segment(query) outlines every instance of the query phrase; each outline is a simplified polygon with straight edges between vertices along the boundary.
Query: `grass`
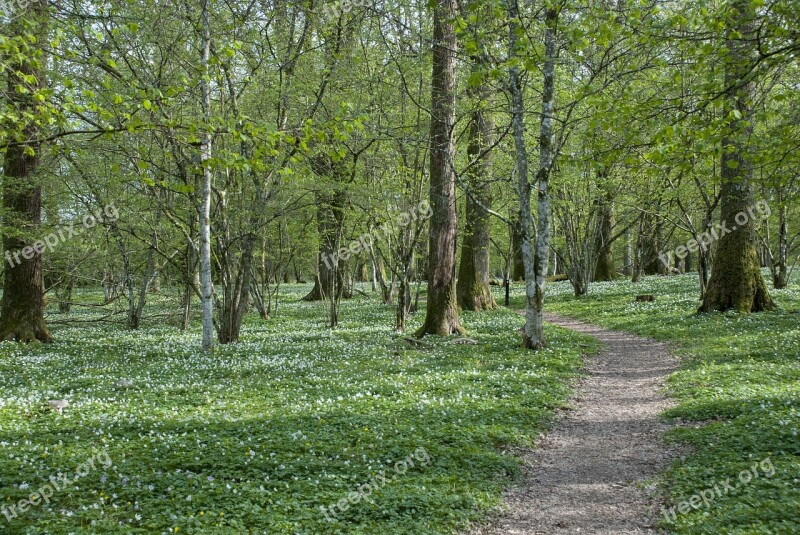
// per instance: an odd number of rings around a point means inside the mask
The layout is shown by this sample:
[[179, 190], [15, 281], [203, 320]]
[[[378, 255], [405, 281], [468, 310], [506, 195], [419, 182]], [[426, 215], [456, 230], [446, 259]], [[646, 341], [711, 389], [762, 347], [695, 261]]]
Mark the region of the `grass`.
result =
[[[308, 287], [288, 286], [280, 310], [269, 323], [249, 317], [239, 344], [219, 348], [211, 357], [200, 353], [199, 325], [183, 334], [163, 315], [178, 311], [178, 293], [153, 296], [149, 310], [155, 319], [136, 332], [125, 331], [119, 324], [58, 323], [86, 319], [97, 310], [65, 316], [50, 312], [56, 343], [48, 346], [0, 343], [0, 505], [8, 508], [54, 480], [58, 486], [48, 500], [10, 518], [0, 515], [1, 533], [341, 533], [362, 534], [450, 533], [498, 503], [502, 489], [518, 472], [518, 461], [511, 453], [515, 447], [530, 445], [569, 396], [569, 380], [577, 375], [584, 354], [596, 348], [589, 339], [557, 328], [548, 329], [551, 347], [535, 357], [517, 348], [522, 317], [508, 310], [462, 317], [478, 346], [458, 345], [431, 339], [431, 349], [413, 348], [392, 332], [393, 309], [361, 296], [343, 305], [341, 329], [327, 330], [322, 306], [298, 301]], [[47, 408], [47, 400], [66, 398], [72, 405], [61, 415]], [[371, 483], [369, 497], [347, 503], [348, 494]], [[319, 509], [343, 501], [348, 510], [325, 514]], [[82, 301], [99, 303], [101, 295], [84, 291]], [[131, 380], [133, 388], [115, 388], [118, 380]], [[83, 475], [67, 486], [58, 474], [72, 479], [77, 472]]]
[[[661, 518], [664, 529], [677, 534], [765, 534], [786, 535], [800, 532], [800, 326], [800, 291], [796, 282], [789, 289], [772, 292], [780, 308], [776, 312], [750, 315], [724, 314], [696, 315], [699, 292], [695, 274], [673, 277], [652, 277], [636, 285], [626, 281], [593, 284], [590, 295], [576, 300], [568, 283], [551, 284], [546, 309], [607, 327], [632, 332], [670, 342], [682, 359], [681, 368], [669, 378], [669, 391], [678, 404], [664, 416], [678, 424], [668, 440], [688, 446], [691, 453], [674, 464], [660, 482], [670, 506]], [[655, 303], [635, 303], [635, 295], [655, 294]], [[522, 307], [521, 288], [514, 288], [514, 304]], [[746, 481], [745, 469], [757, 475]]]

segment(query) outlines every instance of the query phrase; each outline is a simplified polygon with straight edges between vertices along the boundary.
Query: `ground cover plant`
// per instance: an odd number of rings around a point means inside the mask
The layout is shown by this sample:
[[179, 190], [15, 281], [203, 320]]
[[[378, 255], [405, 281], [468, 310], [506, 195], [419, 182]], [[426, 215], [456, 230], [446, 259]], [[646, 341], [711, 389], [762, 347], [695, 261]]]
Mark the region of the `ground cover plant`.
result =
[[[596, 348], [591, 340], [561, 329], [550, 328], [551, 347], [534, 358], [519, 348], [520, 315], [508, 310], [464, 315], [464, 322], [478, 345], [451, 344], [448, 340], [426, 339], [423, 347], [409, 344], [390, 330], [394, 309], [362, 296], [343, 304], [339, 329], [327, 329], [322, 305], [299, 301], [310, 286], [287, 286], [279, 312], [267, 323], [248, 316], [241, 343], [220, 347], [211, 355], [202, 354], [197, 329], [183, 334], [167, 319], [168, 305], [175, 311], [179, 298], [166, 289], [151, 301], [157, 314], [134, 335], [113, 324], [80, 322], [95, 311], [48, 315], [58, 340], [53, 345], [0, 344], [0, 495], [11, 519], [0, 516], [2, 533], [220, 533], [224, 532], [293, 533], [448, 533], [498, 503], [500, 492], [518, 470], [513, 447], [530, 445], [570, 393], [568, 384], [581, 367], [581, 354]], [[47, 485], [52, 475], [53, 496], [13, 516], [9, 507]], [[322, 512], [368, 483], [376, 489], [343, 511], [335, 507]], [[51, 399], [67, 399], [70, 405], [60, 414], [46, 405]], [[90, 292], [79, 295], [82, 302], [98, 302], [103, 296]], [[396, 465], [413, 454], [414, 465]]]

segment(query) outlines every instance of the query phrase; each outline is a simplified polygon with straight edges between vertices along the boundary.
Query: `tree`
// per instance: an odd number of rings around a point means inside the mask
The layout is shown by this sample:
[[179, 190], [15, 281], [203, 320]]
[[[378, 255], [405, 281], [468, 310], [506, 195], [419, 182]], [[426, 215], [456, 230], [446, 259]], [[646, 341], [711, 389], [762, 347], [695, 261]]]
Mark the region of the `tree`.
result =
[[42, 155], [42, 127], [47, 121], [42, 117], [45, 83], [45, 48], [47, 41], [49, 15], [47, 0], [32, 0], [11, 25], [13, 43], [16, 48], [15, 61], [9, 66], [7, 99], [9, 108], [8, 117], [17, 117], [22, 124], [11, 127], [16, 134], [6, 148], [4, 167], [3, 203], [6, 231], [3, 236], [3, 244], [6, 254], [7, 264], [5, 268], [3, 297], [0, 306], [0, 340], [52, 342], [52, 338], [44, 319], [44, 286], [41, 257], [43, 248], [36, 237], [41, 224], [42, 206], [42, 188], [38, 171]]
[[202, 348], [206, 353], [213, 349], [214, 326], [213, 321], [213, 285], [211, 267], [211, 216], [212, 170], [210, 160], [212, 156], [212, 138], [210, 122], [211, 107], [209, 66], [210, 60], [211, 39], [209, 23], [209, 0], [203, 0], [201, 18], [201, 68], [202, 72], [201, 87], [201, 105], [204, 122], [200, 150], [200, 171], [202, 175], [201, 184], [200, 203], [198, 207], [199, 221], [199, 253], [201, 292], [202, 322], [203, 329]]
[[457, 228], [455, 181], [453, 162], [455, 147], [454, 139], [456, 60], [457, 40], [453, 21], [457, 12], [457, 0], [437, 0], [434, 13], [430, 154], [430, 202], [433, 213], [430, 222], [428, 277], [428, 296], [425, 322], [417, 332], [420, 337], [426, 334], [448, 335], [464, 331], [460, 323], [455, 291], [456, 240]]
[[557, 49], [556, 33], [559, 11], [556, 6], [550, 5], [545, 11], [545, 42], [542, 89], [542, 110], [540, 122], [539, 151], [539, 165], [536, 177], [538, 222], [535, 237], [532, 237], [531, 197], [532, 187], [528, 172], [528, 162], [524, 134], [524, 106], [519, 71], [516, 61], [518, 57], [519, 10], [517, 1], [513, 0], [509, 5], [509, 55], [511, 63], [509, 74], [511, 93], [511, 112], [517, 162], [519, 209], [517, 224], [525, 270], [526, 307], [523, 348], [540, 350], [545, 346], [543, 313], [544, 295], [550, 251], [550, 226], [551, 218], [549, 188], [549, 180], [556, 154], [553, 144], [553, 129], [555, 102], [555, 65]]
[[[476, 311], [491, 310], [497, 308], [489, 284], [490, 272], [490, 262], [489, 253], [490, 243], [489, 215], [487, 208], [491, 203], [488, 179], [491, 173], [491, 161], [488, 153], [492, 144], [493, 124], [487, 112], [484, 108], [489, 99], [488, 88], [482, 81], [480, 87], [471, 91], [479, 99], [471, 115], [467, 153], [471, 168], [468, 171], [468, 181], [469, 193], [466, 197], [465, 229], [463, 238], [456, 290], [458, 305], [465, 310]], [[480, 76], [480, 57], [473, 57], [476, 73]]]
[[774, 309], [774, 305], [761, 272], [756, 247], [755, 221], [749, 212], [754, 208], [753, 175], [753, 157], [749, 144], [753, 131], [752, 121], [755, 86], [752, 52], [756, 35], [754, 6], [747, 0], [735, 0], [730, 3], [729, 22], [726, 44], [724, 91], [725, 109], [727, 122], [725, 135], [722, 140], [720, 221], [723, 228], [731, 231], [721, 230], [711, 275], [701, 308], [702, 312], [734, 310], [742, 312], [757, 312]]

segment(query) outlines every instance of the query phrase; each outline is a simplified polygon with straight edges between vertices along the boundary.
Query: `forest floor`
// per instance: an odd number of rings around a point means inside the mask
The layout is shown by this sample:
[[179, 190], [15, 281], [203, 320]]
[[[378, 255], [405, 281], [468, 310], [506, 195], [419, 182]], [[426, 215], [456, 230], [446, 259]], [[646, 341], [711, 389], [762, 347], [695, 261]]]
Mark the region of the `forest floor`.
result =
[[507, 509], [489, 524], [473, 529], [472, 534], [505, 534], [526, 535], [580, 533], [607, 534], [634, 534], [655, 533], [658, 514], [654, 479], [667, 465], [670, 455], [661, 438], [667, 427], [659, 415], [671, 404], [662, 392], [667, 377], [677, 365], [665, 344], [630, 334], [608, 330], [556, 315], [547, 315], [547, 322], [596, 338], [606, 347], [601, 352], [587, 361], [587, 376], [578, 386], [571, 407], [556, 421], [552, 430], [534, 449], [522, 457], [526, 467], [523, 480], [507, 494]]
[[[696, 314], [700, 301], [696, 273], [672, 277], [648, 277], [636, 284], [624, 280], [593, 284], [589, 294], [576, 299], [568, 282], [549, 286], [547, 310], [606, 328], [635, 334], [669, 344], [680, 361], [678, 369], [667, 378], [667, 393], [676, 403], [662, 414], [664, 421], [675, 424], [666, 434], [667, 444], [677, 446], [681, 454], [658, 478], [658, 488], [667, 508], [658, 515], [658, 526], [674, 535], [781, 535], [800, 532], [800, 322], [800, 279], [795, 277], [787, 289], [769, 289], [778, 306], [774, 312], [761, 314]], [[513, 294], [512, 307], [522, 308], [524, 300], [522, 288]], [[636, 303], [635, 296], [642, 294], [656, 295], [653, 303]]]
[[[781, 535], [800, 532], [800, 285], [771, 292], [780, 308], [770, 314], [697, 314], [698, 296], [696, 275], [593, 284], [588, 295], [575, 299], [568, 282], [549, 285], [546, 310], [603, 327], [583, 333], [548, 323], [546, 350], [533, 354], [518, 348], [525, 286], [513, 285], [510, 307], [487, 313], [462, 313], [462, 320], [476, 346], [427, 336], [422, 347], [393, 332], [394, 310], [369, 293], [342, 303], [340, 327], [328, 329], [324, 304], [300, 301], [310, 285], [281, 286], [280, 307], [267, 323], [249, 314], [239, 344], [218, 347], [212, 356], [202, 354], [197, 317], [189, 331], [179, 331], [182, 289], [168, 286], [148, 297], [147, 317], [139, 331], [127, 331], [121, 323], [126, 311], [120, 301], [100, 308], [101, 290], [79, 289], [73, 312], [62, 315], [53, 301], [47, 315], [56, 339], [54, 345], [0, 343], [0, 533], [11, 535], [87, 533], [241, 533], [426, 535], [459, 533], [471, 523], [486, 525], [486, 514], [503, 503], [504, 488], [530, 486], [532, 470], [544, 462], [570, 470], [535, 483], [557, 491], [529, 507], [532, 516], [555, 515], [562, 508], [567, 533], [603, 532], [626, 533], [609, 520], [633, 518], [632, 529], [652, 529], [653, 523], [675, 535]], [[665, 382], [674, 407], [659, 398], [628, 399], [637, 381], [653, 381], [648, 392], [658, 394], [660, 379], [672, 365], [665, 349], [640, 361], [639, 349], [616, 350], [629, 335], [609, 332], [608, 351], [595, 358], [601, 329], [619, 330], [668, 344], [681, 363]], [[636, 469], [632, 473], [611, 463], [592, 480], [586, 477], [605, 456]], [[509, 517], [518, 533], [560, 533]], [[581, 496], [566, 494], [570, 479], [586, 478]], [[656, 476], [661, 452], [682, 454]], [[668, 511], [649, 511], [655, 490]], [[69, 400], [62, 414], [49, 408], [48, 400]], [[613, 411], [631, 401], [629, 415], [617, 422]], [[655, 294], [653, 303], [635, 303], [636, 294]], [[41, 489], [52, 493], [47, 504], [34, 495]], [[577, 505], [582, 498], [590, 505], [581, 519]], [[409, 332], [420, 324], [423, 314], [412, 316]], [[36, 498], [36, 506], [8, 508]], [[641, 490], [631, 483], [637, 476], [645, 483]], [[662, 443], [657, 434], [671, 424]], [[617, 424], [626, 441], [612, 431]]]
[[[516, 452], [531, 446], [566, 404], [585, 360], [599, 346], [592, 338], [548, 324], [549, 347], [535, 356], [519, 349], [521, 317], [510, 309], [461, 316], [476, 346], [433, 337], [414, 344], [393, 331], [394, 307], [381, 304], [375, 293], [342, 302], [339, 329], [327, 328], [325, 305], [301, 301], [310, 285], [282, 286], [280, 306], [267, 323], [249, 314], [239, 344], [217, 347], [212, 356], [201, 353], [198, 321], [186, 332], [179, 331], [181, 289], [167, 286], [149, 298], [146, 321], [138, 331], [127, 331], [120, 323], [94, 322], [98, 306], [77, 306], [71, 314], [59, 314], [52, 304], [47, 314], [56, 340], [52, 345], [0, 343], [0, 531], [3, 535], [125, 533], [219, 534], [228, 533], [396, 535], [451, 534], [497, 506], [509, 481], [521, 472]], [[103, 293], [88, 289], [75, 296], [87, 305], [102, 302]], [[49, 409], [48, 400], [69, 400], [62, 413]], [[38, 505], [3, 509], [32, 498]], [[409, 332], [420, 324], [423, 313], [413, 316]], [[46, 504], [34, 494], [40, 489], [50, 497]], [[75, 483], [58, 482], [60, 473]]]

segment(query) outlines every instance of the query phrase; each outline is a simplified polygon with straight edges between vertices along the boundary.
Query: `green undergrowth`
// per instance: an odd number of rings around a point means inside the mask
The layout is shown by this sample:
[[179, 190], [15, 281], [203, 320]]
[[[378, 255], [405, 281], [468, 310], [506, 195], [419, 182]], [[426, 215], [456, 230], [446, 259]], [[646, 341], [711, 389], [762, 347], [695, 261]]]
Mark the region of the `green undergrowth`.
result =
[[[241, 342], [203, 355], [198, 322], [185, 334], [176, 329], [180, 295], [167, 288], [151, 298], [145, 327], [132, 333], [116, 323], [84, 323], [98, 309], [79, 307], [69, 316], [50, 312], [54, 345], [0, 345], [0, 505], [8, 506], [33, 496], [53, 478], [59, 486], [45, 502], [0, 519], [1, 533], [278, 533], [419, 534], [451, 533], [499, 503], [502, 490], [518, 472], [519, 460], [511, 453], [515, 447], [529, 446], [568, 398], [571, 380], [580, 372], [581, 354], [595, 350], [592, 340], [558, 328], [547, 328], [551, 347], [536, 355], [520, 350], [518, 330], [524, 319], [508, 310], [462, 316], [476, 345], [461, 345], [426, 337], [426, 347], [413, 346], [391, 331], [395, 310], [363, 295], [342, 304], [340, 328], [326, 329], [323, 305], [298, 301], [308, 286], [285, 286], [279, 311], [266, 323], [248, 315]], [[64, 398], [71, 404], [61, 415], [49, 409], [47, 400]], [[87, 304], [100, 302], [102, 295], [83, 291], [78, 298]], [[320, 510], [344, 500], [347, 510]], [[83, 476], [65, 486], [59, 474], [73, 478], [78, 471]], [[354, 504], [346, 501], [358, 490], [365, 492]], [[120, 380], [131, 381], [131, 389], [114, 386]], [[414, 317], [409, 332], [421, 322], [421, 314]]]

